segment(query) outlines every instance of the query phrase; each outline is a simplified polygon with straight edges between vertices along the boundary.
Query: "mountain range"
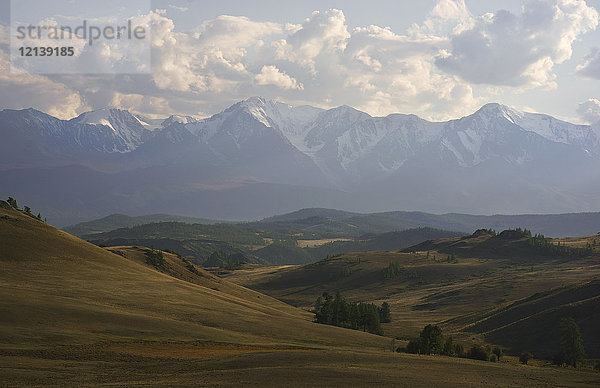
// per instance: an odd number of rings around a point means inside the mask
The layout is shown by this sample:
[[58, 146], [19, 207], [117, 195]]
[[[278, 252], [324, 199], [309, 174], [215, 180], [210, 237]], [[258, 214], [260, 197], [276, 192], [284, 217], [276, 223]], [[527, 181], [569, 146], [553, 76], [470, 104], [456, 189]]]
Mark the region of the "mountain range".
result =
[[3, 183], [0, 195], [17, 197], [25, 204], [43, 213], [53, 223], [63, 225], [120, 212], [132, 214], [169, 213], [228, 220], [249, 220], [309, 207], [327, 207], [363, 212], [406, 210], [492, 214], [497, 213], [546, 213], [598, 211], [600, 202], [600, 125], [576, 125], [542, 114], [522, 112], [500, 104], [487, 104], [471, 115], [446, 122], [430, 122], [414, 115], [392, 114], [385, 117], [374, 117], [346, 105], [328, 110], [307, 106], [293, 106], [259, 97], [252, 97], [208, 118], [200, 119], [183, 116], [171, 116], [163, 120], [150, 119], [119, 109], [102, 109], [85, 113], [70, 120], [62, 120], [33, 109], [0, 111], [0, 178]]

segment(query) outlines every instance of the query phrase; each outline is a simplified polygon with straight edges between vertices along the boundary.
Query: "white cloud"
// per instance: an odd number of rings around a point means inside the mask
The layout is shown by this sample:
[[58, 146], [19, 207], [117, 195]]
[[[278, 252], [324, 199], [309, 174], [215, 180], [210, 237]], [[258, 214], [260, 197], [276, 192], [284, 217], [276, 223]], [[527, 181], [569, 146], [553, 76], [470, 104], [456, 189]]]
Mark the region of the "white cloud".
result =
[[474, 23], [474, 19], [467, 7], [464, 0], [439, 0], [422, 25], [413, 25], [410, 31], [414, 34], [420, 34], [440, 36], [447, 36], [451, 34], [458, 34], [473, 27]]
[[597, 46], [591, 49], [589, 54], [585, 58], [585, 62], [577, 67], [576, 70], [577, 74], [583, 77], [587, 78], [596, 79], [600, 79], [600, 50]]
[[0, 105], [1, 109], [20, 109], [31, 107], [59, 118], [66, 119], [74, 117], [88, 109], [83, 100], [78, 92], [69, 88], [61, 83], [55, 82], [44, 76], [20, 72], [16, 69], [12, 68], [12, 73], [8, 69], [8, 61], [4, 54], [0, 54]]
[[186, 12], [190, 9], [189, 8], [175, 5], [169, 5], [169, 8], [171, 8], [181, 12]]
[[272, 65], [268, 66], [264, 65], [262, 68], [260, 73], [255, 76], [256, 83], [259, 85], [274, 85], [280, 88], [285, 90], [292, 89], [303, 90], [303, 85], [296, 80], [285, 73], [280, 71], [277, 67]]
[[577, 112], [582, 119], [586, 122], [592, 124], [596, 123], [600, 121], [600, 101], [597, 99], [588, 99], [586, 102], [580, 103], [578, 107]]
[[595, 29], [598, 24], [598, 12], [581, 0], [530, 0], [524, 2], [522, 14], [518, 15], [502, 10], [477, 17], [472, 27], [450, 37], [451, 46], [449, 50], [437, 58], [436, 63], [441, 69], [476, 84], [508, 85], [528, 88], [537, 87], [556, 88], [555, 76], [552, 72], [554, 65], [562, 63], [571, 57], [573, 42], [583, 33]]
[[0, 25], [0, 109], [20, 109], [32, 107], [57, 117], [66, 119], [71, 118], [88, 109], [79, 93], [63, 84], [52, 80], [42, 75], [30, 74], [14, 66], [11, 67], [10, 58], [8, 51], [8, 27]]
[[[293, 104], [305, 103], [325, 107], [347, 104], [377, 116], [396, 112], [417, 114], [428, 119], [443, 120], [471, 113], [484, 102], [503, 94], [508, 84], [518, 88], [549, 88], [557, 83], [554, 66], [570, 58], [573, 41], [598, 24], [597, 12], [579, 0], [558, 0], [553, 2], [525, 1], [523, 13], [518, 15], [503, 11], [477, 16], [470, 13], [463, 0], [440, 0], [422, 23], [413, 25], [405, 32], [375, 25], [348, 29], [343, 11], [334, 9], [314, 13], [301, 24], [260, 22], [241, 16], [222, 15], [213, 19], [201, 21], [191, 32], [182, 32], [176, 28], [176, 18], [168, 17], [166, 11], [158, 10], [135, 17], [134, 22], [152, 29], [152, 75], [80, 76], [53, 76], [34, 78], [35, 82], [51, 82], [74, 107], [64, 111], [75, 112], [83, 106], [83, 102], [94, 108], [111, 105], [148, 115], [166, 115], [173, 113], [200, 115], [217, 111], [240, 99], [259, 94], [269, 98], [278, 98]], [[98, 64], [115, 60], [121, 52], [115, 47], [98, 45], [93, 53]], [[595, 52], [588, 57], [589, 64], [600, 54]], [[589, 65], [578, 70], [582, 74], [594, 67]], [[480, 82], [489, 86], [473, 87]]]
[[314, 11], [311, 18], [306, 19], [302, 26], [286, 38], [278, 41], [273, 44], [276, 49], [276, 58], [291, 61], [299, 64], [310, 69], [313, 75], [317, 72], [315, 63], [319, 54], [330, 55], [344, 50], [347, 40], [350, 36], [345, 23], [345, 16], [341, 10], [333, 9], [324, 12]]

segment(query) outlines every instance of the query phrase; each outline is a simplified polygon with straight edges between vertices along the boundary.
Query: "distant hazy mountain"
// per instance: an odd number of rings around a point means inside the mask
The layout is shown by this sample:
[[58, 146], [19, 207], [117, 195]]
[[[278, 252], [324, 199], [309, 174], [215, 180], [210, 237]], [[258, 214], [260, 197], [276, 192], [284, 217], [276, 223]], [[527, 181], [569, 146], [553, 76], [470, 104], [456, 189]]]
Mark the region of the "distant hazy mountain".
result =
[[[594, 235], [600, 233], [600, 212], [590, 213], [576, 213], [533, 215], [494, 215], [490, 216], [449, 213], [440, 215], [422, 212], [397, 211], [365, 214], [320, 208], [308, 208], [290, 213], [270, 217], [254, 222], [230, 223], [232, 227], [265, 231], [281, 231], [285, 233], [292, 231], [315, 233], [328, 238], [344, 237], [365, 238], [393, 236], [395, 232], [428, 228], [432, 230], [443, 231], [450, 230], [465, 234], [469, 234], [478, 229], [493, 229], [499, 231], [521, 227], [531, 230], [534, 235], [540, 233], [550, 237], [566, 237]], [[103, 218], [65, 227], [64, 230], [80, 237], [93, 238], [93, 234], [156, 222], [172, 221], [185, 223], [212, 224], [222, 223], [221, 221], [161, 214], [132, 217], [120, 214], [114, 214]], [[428, 238], [441, 238], [433, 236]]]
[[521, 112], [499, 104], [487, 104], [470, 116], [446, 122], [430, 122], [413, 115], [394, 114], [384, 117], [374, 117], [347, 106], [327, 110], [306, 106], [293, 106], [252, 96], [207, 119], [173, 116], [163, 120], [149, 119], [116, 109], [103, 109], [86, 113], [66, 122], [32, 109], [0, 111], [0, 178], [3, 183], [0, 195], [13, 196], [46, 214], [50, 221], [60, 224], [79, 221], [118, 212], [135, 213], [175, 213], [219, 219], [254, 219], [307, 207], [325, 207], [367, 212], [401, 209], [437, 212], [490, 213], [547, 213], [593, 211], [600, 209], [600, 126], [573, 125], [546, 115]]
[[342, 236], [359, 236], [371, 233], [384, 233], [419, 228], [433, 228], [441, 230], [450, 230], [467, 233], [471, 233], [478, 229], [493, 229], [497, 231], [518, 227], [530, 229], [534, 234], [540, 233], [550, 237], [586, 236], [600, 233], [600, 212], [533, 215], [529, 214], [515, 215], [490, 215], [492, 216], [449, 213], [440, 215], [422, 212], [414, 212], [398, 211], [364, 214], [329, 209], [309, 208], [286, 214], [271, 217], [247, 225], [266, 230], [275, 230], [296, 229], [324, 233], [338, 234]]
[[164, 214], [157, 214], [133, 217], [121, 214], [113, 214], [103, 218], [86, 222], [80, 223], [63, 228], [66, 232], [80, 237], [85, 235], [89, 236], [98, 233], [106, 232], [121, 228], [132, 227], [132, 226], [156, 222], [165, 222], [169, 221], [189, 223], [204, 223], [202, 224], [216, 223], [216, 221], [198, 218], [180, 216]]

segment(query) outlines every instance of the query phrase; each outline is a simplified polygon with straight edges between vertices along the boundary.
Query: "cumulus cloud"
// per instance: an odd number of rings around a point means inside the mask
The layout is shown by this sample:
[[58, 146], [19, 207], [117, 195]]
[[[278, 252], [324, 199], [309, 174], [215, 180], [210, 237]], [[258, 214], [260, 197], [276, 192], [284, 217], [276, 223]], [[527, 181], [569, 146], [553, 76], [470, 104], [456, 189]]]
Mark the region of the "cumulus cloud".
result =
[[440, 0], [429, 14], [426, 20], [420, 25], [413, 25], [411, 29], [412, 33], [440, 36], [447, 36], [451, 34], [458, 34], [473, 27], [475, 22], [474, 18], [468, 9], [464, 0]]
[[321, 54], [330, 55], [344, 50], [347, 40], [350, 36], [345, 23], [345, 15], [341, 10], [333, 9], [324, 12], [314, 11], [312, 17], [305, 20], [301, 27], [291, 35], [274, 43], [276, 50], [276, 58], [288, 60], [309, 68], [314, 75], [317, 71], [315, 65], [316, 58]]
[[597, 47], [595, 47], [590, 50], [590, 52], [585, 58], [585, 62], [577, 67], [576, 70], [577, 74], [583, 77], [587, 78], [596, 79], [600, 79], [600, 49]]
[[[13, 73], [11, 74], [7, 71], [0, 70], [0, 107], [3, 109], [22, 109], [28, 107], [32, 107], [39, 110], [59, 118], [66, 119], [72, 118], [89, 108], [84, 103], [79, 93], [69, 88], [63, 84], [55, 82], [44, 76], [25, 73]], [[0, 63], [0, 69], [4, 69], [5, 65]]]
[[[93, 107], [115, 106], [148, 115], [166, 115], [173, 113], [203, 115], [222, 109], [235, 101], [257, 94], [295, 104], [305, 103], [325, 107], [347, 104], [377, 116], [394, 112], [415, 113], [427, 119], [443, 120], [471, 113], [496, 90], [500, 93], [509, 85], [519, 88], [551, 87], [555, 84], [554, 66], [569, 59], [573, 41], [598, 24], [598, 14], [581, 0], [525, 1], [522, 15], [502, 11], [478, 16], [471, 14], [463, 0], [439, 0], [422, 23], [413, 25], [406, 31], [395, 31], [388, 27], [369, 25], [349, 29], [343, 11], [335, 9], [314, 12], [300, 24], [254, 21], [247, 17], [224, 15], [202, 21], [189, 32], [176, 28], [177, 17], [168, 17], [165, 10], [157, 10], [134, 17], [133, 22], [151, 29], [152, 74], [103, 76], [75, 75], [32, 78], [32, 82], [48, 82], [74, 107], [63, 112], [76, 112], [86, 105]], [[119, 49], [98, 44], [90, 59], [100, 64], [118, 61]], [[587, 73], [598, 54], [593, 51], [579, 70], [582, 75]], [[488, 84], [488, 88], [474, 88], [474, 84]]]
[[588, 99], [586, 102], [580, 103], [578, 107], [577, 112], [582, 119], [586, 122], [592, 124], [596, 123], [600, 121], [600, 101], [597, 99]]
[[11, 65], [8, 50], [8, 27], [0, 25], [0, 91], [0, 109], [21, 109], [31, 107], [43, 111], [56, 117], [67, 119], [73, 117], [89, 108], [84, 102], [80, 94], [62, 83], [54, 81], [43, 75], [30, 74], [17, 67]]
[[439, 55], [436, 60], [437, 67], [449, 73], [455, 74], [472, 83], [526, 87], [556, 87], [555, 76], [552, 71], [555, 64], [562, 63], [571, 57], [573, 42], [583, 33], [595, 29], [598, 24], [598, 12], [581, 0], [556, 0], [550, 1], [530, 0], [524, 2], [522, 14], [517, 15], [505, 10], [485, 14], [476, 18], [472, 27], [450, 37], [450, 48]]
[[259, 85], [274, 85], [282, 89], [294, 89], [303, 90], [303, 85], [297, 82], [297, 80], [282, 72], [275, 66], [269, 65], [271, 66], [263, 66], [260, 73], [255, 76], [256, 83]]

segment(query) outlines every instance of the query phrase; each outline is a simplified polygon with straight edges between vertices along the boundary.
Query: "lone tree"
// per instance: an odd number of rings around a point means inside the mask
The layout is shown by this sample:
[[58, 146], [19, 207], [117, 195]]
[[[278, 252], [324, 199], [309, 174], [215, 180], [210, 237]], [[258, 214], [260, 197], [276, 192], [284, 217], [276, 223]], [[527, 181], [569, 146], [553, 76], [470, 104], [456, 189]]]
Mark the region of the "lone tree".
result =
[[520, 354], [519, 360], [522, 364], [527, 365], [529, 360], [533, 359], [534, 357], [532, 353], [528, 352], [524, 352]]
[[10, 206], [19, 211], [17, 201], [12, 197], [8, 197], [7, 201]]
[[380, 309], [380, 322], [385, 323], [391, 322], [391, 311], [390, 306], [387, 302], [383, 302]]
[[494, 355], [496, 355], [498, 361], [504, 355], [503, 351], [500, 347], [496, 346], [497, 347], [494, 347], [492, 351]]
[[566, 318], [562, 318], [559, 324], [559, 329], [561, 332], [560, 344], [561, 352], [564, 358], [564, 362], [568, 365], [572, 365], [574, 367], [585, 358], [585, 353], [579, 327], [573, 318], [570, 317]]
[[429, 324], [421, 331], [419, 340], [421, 347], [421, 353], [426, 354], [438, 354], [442, 351], [443, 343], [443, 337], [442, 330], [437, 326]]

